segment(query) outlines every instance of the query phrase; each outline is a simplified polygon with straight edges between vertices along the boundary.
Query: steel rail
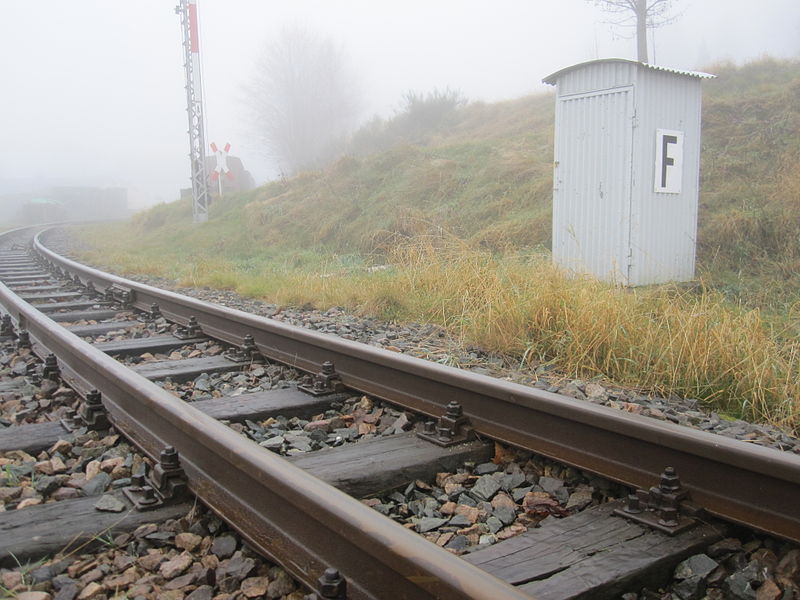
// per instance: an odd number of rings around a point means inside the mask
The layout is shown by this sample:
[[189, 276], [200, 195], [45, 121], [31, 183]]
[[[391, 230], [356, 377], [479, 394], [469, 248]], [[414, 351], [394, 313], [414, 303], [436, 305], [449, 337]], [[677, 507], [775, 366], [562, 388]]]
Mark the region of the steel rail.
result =
[[98, 388], [114, 424], [152, 459], [167, 445], [177, 448], [192, 491], [233, 525], [256, 549], [275, 559], [313, 590], [326, 567], [336, 567], [348, 582], [348, 599], [442, 599], [531, 600], [529, 596], [462, 560], [253, 443], [129, 369], [61, 327], [0, 283], [0, 304], [18, 325], [27, 329], [37, 350], [56, 353], [64, 379], [75, 381], [81, 388]]
[[732, 439], [583, 402], [571, 398], [453, 368], [312, 331], [216, 305], [114, 276], [62, 257], [44, 246], [39, 235], [34, 247], [48, 261], [78, 275], [83, 281], [91, 281], [98, 290], [114, 285], [135, 291], [135, 305], [143, 309], [156, 302], [165, 316], [185, 324], [193, 314], [207, 334], [237, 344], [249, 333], [264, 356], [316, 373], [324, 361], [334, 361], [337, 372], [346, 386], [432, 416], [442, 416], [449, 401], [458, 401], [478, 433], [533, 451], [634, 487], [649, 489], [668, 465], [676, 468], [693, 502], [714, 515], [800, 543], [800, 511], [796, 510], [800, 485], [800, 456], [743, 443]]

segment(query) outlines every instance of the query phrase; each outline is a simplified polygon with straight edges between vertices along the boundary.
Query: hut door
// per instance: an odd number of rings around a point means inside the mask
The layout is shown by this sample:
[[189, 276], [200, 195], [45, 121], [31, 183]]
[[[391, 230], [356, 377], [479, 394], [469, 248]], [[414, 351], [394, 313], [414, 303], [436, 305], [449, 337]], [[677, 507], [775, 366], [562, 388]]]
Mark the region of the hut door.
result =
[[556, 121], [553, 223], [553, 257], [556, 262], [574, 272], [592, 274], [601, 279], [627, 285], [629, 276], [630, 255], [631, 193], [633, 117], [633, 86], [628, 86], [584, 94], [564, 96], [558, 99]]

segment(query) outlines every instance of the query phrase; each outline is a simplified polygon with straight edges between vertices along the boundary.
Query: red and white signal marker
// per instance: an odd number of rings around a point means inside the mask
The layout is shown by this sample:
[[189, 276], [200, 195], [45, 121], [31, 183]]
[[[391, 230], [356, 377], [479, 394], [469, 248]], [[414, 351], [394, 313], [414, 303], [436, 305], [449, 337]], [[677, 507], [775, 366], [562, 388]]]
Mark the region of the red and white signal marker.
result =
[[219, 196], [221, 199], [223, 190], [221, 175], [224, 174], [227, 179], [233, 180], [234, 176], [227, 164], [227, 158], [229, 154], [230, 147], [230, 143], [226, 143], [223, 149], [219, 149], [213, 141], [210, 146], [216, 157], [216, 165], [211, 175], [211, 180], [218, 182], [218, 190]]
[[233, 174], [227, 165], [227, 158], [229, 154], [230, 147], [230, 143], [226, 143], [223, 149], [219, 149], [213, 141], [210, 146], [216, 157], [216, 165], [212, 174], [211, 177], [213, 181], [217, 181], [222, 173], [229, 179], [233, 180]]

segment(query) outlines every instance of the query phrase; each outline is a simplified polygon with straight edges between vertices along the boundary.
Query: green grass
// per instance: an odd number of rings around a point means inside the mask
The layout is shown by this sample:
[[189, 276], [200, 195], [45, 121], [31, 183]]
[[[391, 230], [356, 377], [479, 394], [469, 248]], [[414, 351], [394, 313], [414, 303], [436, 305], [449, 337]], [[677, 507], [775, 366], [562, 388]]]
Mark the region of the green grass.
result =
[[[193, 226], [187, 201], [163, 205], [141, 214], [127, 224], [83, 229], [85, 239], [97, 249], [86, 257], [124, 272], [161, 274], [187, 284], [220, 287], [283, 304], [345, 307], [379, 317], [441, 323], [462, 340], [514, 356], [526, 364], [554, 363], [564, 374], [601, 377], [663, 393], [697, 397], [726, 414], [773, 422], [796, 430], [800, 421], [797, 387], [800, 311], [800, 63], [766, 60], [742, 67], [727, 65], [707, 68], [720, 77], [704, 84], [702, 174], [699, 221], [698, 280], [693, 286], [660, 286], [639, 290], [621, 290], [586, 279], [566, 280], [549, 265], [552, 174], [553, 96], [539, 95], [501, 103], [467, 105], [448, 118], [448, 126], [370, 156], [348, 156], [321, 171], [304, 173], [213, 205], [209, 223]], [[387, 263], [390, 268], [369, 274], [365, 267]]]

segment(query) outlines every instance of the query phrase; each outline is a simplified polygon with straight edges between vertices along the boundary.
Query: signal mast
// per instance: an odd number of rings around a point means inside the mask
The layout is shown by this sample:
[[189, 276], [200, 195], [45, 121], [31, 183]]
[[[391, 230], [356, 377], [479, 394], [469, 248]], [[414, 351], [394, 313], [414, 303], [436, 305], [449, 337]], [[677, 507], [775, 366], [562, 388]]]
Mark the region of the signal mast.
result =
[[175, 7], [175, 13], [180, 15], [183, 35], [184, 63], [185, 71], [190, 152], [193, 205], [193, 220], [196, 224], [208, 221], [208, 210], [210, 199], [207, 183], [205, 160], [205, 151], [201, 75], [199, 55], [199, 32], [196, 0], [179, 0], [179, 5]]

